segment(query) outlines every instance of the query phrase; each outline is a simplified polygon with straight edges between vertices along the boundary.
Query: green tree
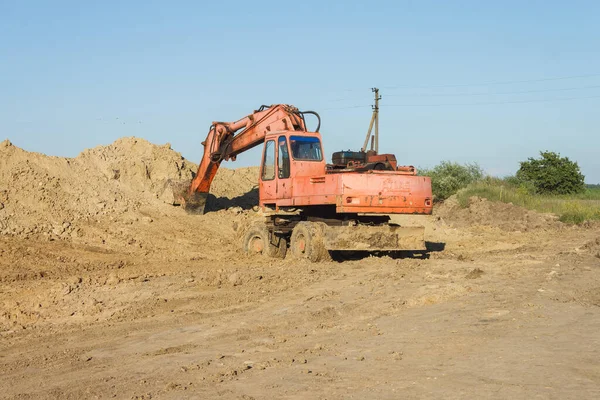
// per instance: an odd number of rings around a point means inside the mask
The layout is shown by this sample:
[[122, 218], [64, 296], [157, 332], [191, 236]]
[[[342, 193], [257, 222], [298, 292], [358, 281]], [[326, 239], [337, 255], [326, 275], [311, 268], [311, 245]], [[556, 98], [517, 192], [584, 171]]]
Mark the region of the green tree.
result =
[[447, 161], [443, 161], [431, 169], [426, 169], [420, 170], [419, 175], [431, 177], [432, 183], [432, 190], [436, 200], [444, 200], [454, 194], [460, 189], [465, 187], [471, 183], [482, 179], [484, 175], [483, 171], [479, 165], [475, 163], [462, 165], [458, 163]]
[[584, 176], [581, 172], [577, 163], [570, 160], [566, 157], [560, 157], [560, 154], [553, 152], [546, 151], [540, 153], [540, 159], [530, 158], [526, 161], [520, 162], [520, 167], [516, 175], [518, 179], [524, 182], [529, 182], [534, 186], [537, 193], [544, 194], [571, 194], [580, 193], [585, 190]]

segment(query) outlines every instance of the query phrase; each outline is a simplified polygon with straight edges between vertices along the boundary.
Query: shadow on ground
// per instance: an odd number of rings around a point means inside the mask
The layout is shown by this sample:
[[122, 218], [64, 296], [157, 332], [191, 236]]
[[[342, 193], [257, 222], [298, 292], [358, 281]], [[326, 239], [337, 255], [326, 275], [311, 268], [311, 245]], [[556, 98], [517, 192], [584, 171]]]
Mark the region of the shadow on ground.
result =
[[445, 247], [445, 243], [439, 242], [426, 242], [426, 251], [377, 251], [373, 252], [367, 251], [331, 251], [330, 254], [333, 260], [339, 262], [355, 260], [359, 260], [371, 257], [389, 257], [393, 259], [429, 259], [431, 253], [444, 251]]
[[233, 207], [239, 207], [245, 210], [251, 209], [259, 204], [259, 197], [258, 186], [243, 195], [233, 198], [221, 197], [217, 197], [209, 193], [205, 208], [205, 212], [213, 212], [227, 209]]

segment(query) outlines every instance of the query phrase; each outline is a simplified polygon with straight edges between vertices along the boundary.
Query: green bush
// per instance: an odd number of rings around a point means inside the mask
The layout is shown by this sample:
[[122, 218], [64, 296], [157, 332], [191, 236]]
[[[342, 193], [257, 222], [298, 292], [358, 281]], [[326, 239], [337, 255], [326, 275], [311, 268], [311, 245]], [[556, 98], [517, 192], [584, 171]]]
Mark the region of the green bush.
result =
[[517, 190], [523, 194], [532, 195], [537, 193], [537, 190], [535, 186], [532, 182], [523, 180], [515, 176], [508, 176], [504, 178], [503, 177], [502, 182], [508, 186]]
[[530, 158], [526, 161], [520, 162], [520, 168], [517, 172], [514, 183], [520, 182], [520, 184], [531, 185], [535, 188], [535, 192], [539, 194], [575, 194], [584, 192], [586, 188], [584, 181], [584, 176], [581, 172], [577, 163], [570, 160], [566, 157], [562, 157], [557, 153], [546, 151], [540, 153], [541, 157], [538, 159]]
[[443, 200], [458, 192], [458, 190], [465, 187], [469, 184], [477, 181], [483, 178], [484, 174], [480, 166], [475, 163], [471, 163], [462, 165], [458, 163], [447, 161], [443, 161], [431, 169], [424, 169], [420, 170], [419, 175], [431, 177], [433, 194], [436, 201]]

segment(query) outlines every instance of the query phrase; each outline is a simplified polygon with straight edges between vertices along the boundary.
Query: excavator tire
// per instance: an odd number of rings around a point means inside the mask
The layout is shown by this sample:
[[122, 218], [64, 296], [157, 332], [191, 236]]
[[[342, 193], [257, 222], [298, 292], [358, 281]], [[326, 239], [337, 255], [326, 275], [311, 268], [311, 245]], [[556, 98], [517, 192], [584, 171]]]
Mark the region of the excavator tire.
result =
[[285, 258], [287, 250], [287, 242], [284, 237], [270, 234], [267, 228], [264, 224], [254, 224], [249, 228], [244, 236], [243, 243], [243, 249], [246, 254], [251, 255], [260, 255], [273, 258]]
[[329, 253], [325, 247], [323, 239], [325, 224], [320, 222], [307, 222], [303, 221], [298, 223], [293, 229], [290, 241], [290, 247], [292, 255], [298, 259], [307, 259], [312, 262], [316, 262], [330, 259]]

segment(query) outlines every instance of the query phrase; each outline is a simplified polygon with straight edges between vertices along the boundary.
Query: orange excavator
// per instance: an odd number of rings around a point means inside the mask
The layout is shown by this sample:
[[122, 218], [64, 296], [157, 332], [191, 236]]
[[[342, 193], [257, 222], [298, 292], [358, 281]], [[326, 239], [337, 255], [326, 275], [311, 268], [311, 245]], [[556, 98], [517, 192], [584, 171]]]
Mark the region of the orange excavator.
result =
[[[312, 111], [301, 111], [292, 105], [279, 104], [268, 106], [262, 106], [251, 114], [235, 122], [213, 122], [204, 144], [204, 154], [195, 177], [180, 202], [190, 212], [203, 213], [212, 181], [223, 160], [235, 160], [237, 155], [260, 144], [264, 145], [259, 176], [259, 205], [264, 210], [265, 221], [251, 226], [244, 235], [243, 248], [246, 253], [254, 253], [272, 257], [285, 257], [289, 250], [296, 257], [317, 261], [327, 256], [329, 250], [393, 251], [398, 250], [424, 251], [424, 227], [405, 227], [390, 222], [390, 214], [432, 214], [432, 194], [430, 177], [417, 176], [415, 167], [398, 166], [393, 154], [378, 154], [376, 150], [342, 151], [333, 154], [332, 163], [326, 163], [319, 131], [321, 122], [318, 114]], [[319, 123], [314, 132], [307, 131], [305, 115], [314, 115]]]

